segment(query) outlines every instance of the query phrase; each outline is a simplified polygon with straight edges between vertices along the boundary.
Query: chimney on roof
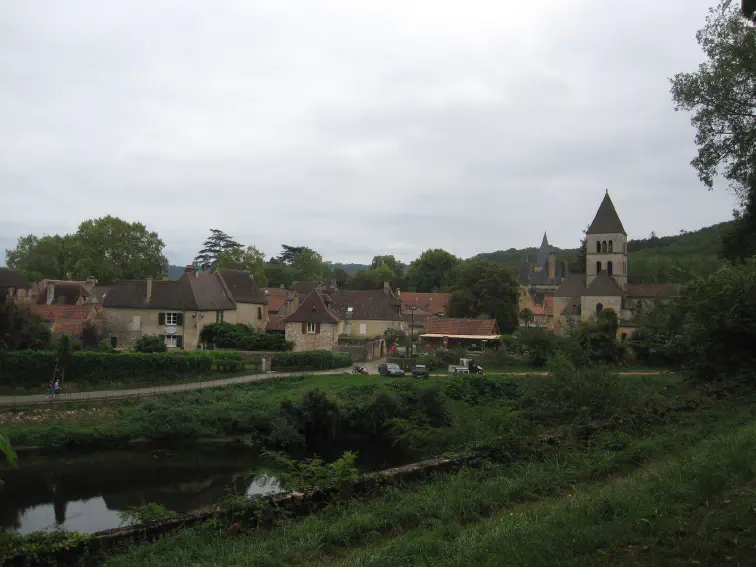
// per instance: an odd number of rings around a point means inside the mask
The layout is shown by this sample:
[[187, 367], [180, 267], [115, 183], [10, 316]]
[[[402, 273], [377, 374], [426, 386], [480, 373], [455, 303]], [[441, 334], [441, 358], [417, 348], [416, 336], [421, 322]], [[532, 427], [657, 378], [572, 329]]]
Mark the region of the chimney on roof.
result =
[[151, 298], [152, 293], [153, 281], [151, 277], [148, 277], [146, 281], [146, 296], [147, 300], [150, 300]]
[[55, 295], [55, 283], [51, 282], [48, 282], [47, 287], [47, 289], [46, 304], [49, 305], [53, 304]]
[[383, 284], [383, 290], [386, 295], [391, 295], [390, 283], [388, 281], [384, 281]]

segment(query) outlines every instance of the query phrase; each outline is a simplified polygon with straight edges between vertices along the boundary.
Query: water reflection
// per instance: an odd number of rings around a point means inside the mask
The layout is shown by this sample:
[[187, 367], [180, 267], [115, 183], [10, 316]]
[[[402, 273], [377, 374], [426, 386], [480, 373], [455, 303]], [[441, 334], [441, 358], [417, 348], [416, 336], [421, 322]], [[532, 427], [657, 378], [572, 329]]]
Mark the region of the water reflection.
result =
[[279, 490], [276, 483], [247, 477], [250, 470], [262, 473], [266, 469], [255, 453], [243, 446], [225, 447], [175, 447], [109, 451], [99, 453], [41, 456], [22, 455], [21, 468], [14, 470], [3, 470], [0, 475], [6, 483], [0, 494], [0, 527], [26, 533], [60, 526], [70, 530], [89, 533], [120, 526], [121, 522], [118, 512], [132, 506], [155, 502], [181, 514], [212, 505], [231, 491], [244, 492], [250, 495], [270, 493]]

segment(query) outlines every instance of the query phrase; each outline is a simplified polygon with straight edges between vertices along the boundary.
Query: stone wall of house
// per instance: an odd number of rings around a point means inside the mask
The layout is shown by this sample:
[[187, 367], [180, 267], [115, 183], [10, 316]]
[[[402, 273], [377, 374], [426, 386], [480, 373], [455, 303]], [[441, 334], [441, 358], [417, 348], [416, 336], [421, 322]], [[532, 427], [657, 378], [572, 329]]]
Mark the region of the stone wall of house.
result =
[[356, 319], [344, 322], [344, 329], [343, 333], [347, 336], [354, 337], [376, 337], [383, 336], [386, 330], [390, 328], [398, 329], [409, 330], [408, 324], [402, 321], [361, 320]]
[[286, 340], [294, 341], [295, 345], [294, 350], [296, 352], [314, 350], [333, 350], [338, 341], [343, 325], [341, 322], [337, 323], [320, 323], [320, 333], [311, 333], [303, 332], [303, 323], [299, 322], [285, 323], [285, 334]]
[[619, 318], [622, 308], [622, 299], [620, 296], [598, 297], [585, 296], [581, 298], [581, 320], [586, 321], [596, 317], [596, 306], [601, 303], [604, 309], [609, 308], [614, 309]]
[[[183, 343], [184, 349], [191, 350], [195, 349], [199, 342], [199, 334], [205, 325], [216, 322], [217, 316], [217, 311], [173, 311], [161, 309], [114, 308], [109, 307], [103, 309], [103, 316], [106, 321], [105, 328], [110, 331], [110, 336], [117, 336], [117, 347], [131, 347], [139, 337], [150, 335], [165, 335], [165, 325], [159, 325], [159, 313], [183, 313], [183, 326], [176, 326], [176, 336], [183, 336]], [[224, 311], [224, 321], [236, 323], [236, 311]]]
[[236, 323], [240, 323], [252, 325], [260, 332], [264, 332], [267, 325], [268, 319], [267, 305], [244, 303], [237, 303], [236, 312]]

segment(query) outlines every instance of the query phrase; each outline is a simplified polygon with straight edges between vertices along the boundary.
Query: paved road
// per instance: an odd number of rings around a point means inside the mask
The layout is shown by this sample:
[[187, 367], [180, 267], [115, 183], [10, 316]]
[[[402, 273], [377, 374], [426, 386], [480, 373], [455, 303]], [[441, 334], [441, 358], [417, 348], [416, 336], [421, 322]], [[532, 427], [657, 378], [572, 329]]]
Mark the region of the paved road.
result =
[[[50, 403], [73, 402], [151, 397], [173, 393], [261, 381], [277, 378], [317, 374], [349, 373], [350, 369], [309, 372], [268, 373], [213, 380], [144, 388], [67, 393], [61, 393], [57, 398], [52, 398], [44, 394], [34, 395], [8, 396], [0, 396], [0, 407], [37, 405]], [[377, 360], [361, 364], [372, 374], [377, 374], [377, 368], [384, 360]], [[532, 375], [546, 375], [546, 372], [522, 372], [513, 374]], [[652, 375], [660, 372], [628, 372], [628, 374], [635, 374]]]
[[[0, 396], [0, 406], [23, 406], [52, 403], [89, 401], [146, 397], [151, 397], [173, 393], [261, 381], [277, 378], [315, 374], [329, 374], [350, 372], [350, 368], [346, 369], [311, 372], [273, 372], [229, 378], [152, 387], [98, 391], [63, 393], [54, 398], [45, 394], [31, 395]], [[384, 361], [378, 360], [361, 364], [372, 374], [377, 374], [377, 367]]]

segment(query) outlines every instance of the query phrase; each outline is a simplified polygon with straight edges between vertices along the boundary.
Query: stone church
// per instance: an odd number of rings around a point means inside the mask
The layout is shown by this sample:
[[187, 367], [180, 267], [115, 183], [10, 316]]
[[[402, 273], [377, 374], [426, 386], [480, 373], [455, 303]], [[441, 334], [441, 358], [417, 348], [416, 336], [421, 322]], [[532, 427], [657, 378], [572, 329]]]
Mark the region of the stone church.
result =
[[636, 318], [655, 301], [665, 297], [671, 297], [679, 293], [679, 286], [675, 284], [628, 284], [628, 241], [627, 234], [607, 190], [607, 192], [586, 234], [586, 274], [569, 274], [553, 293], [553, 306], [548, 314], [548, 327], [556, 332], [564, 332], [573, 324], [595, 318], [604, 308], [612, 308], [620, 317], [619, 340], [627, 340], [637, 325]]

